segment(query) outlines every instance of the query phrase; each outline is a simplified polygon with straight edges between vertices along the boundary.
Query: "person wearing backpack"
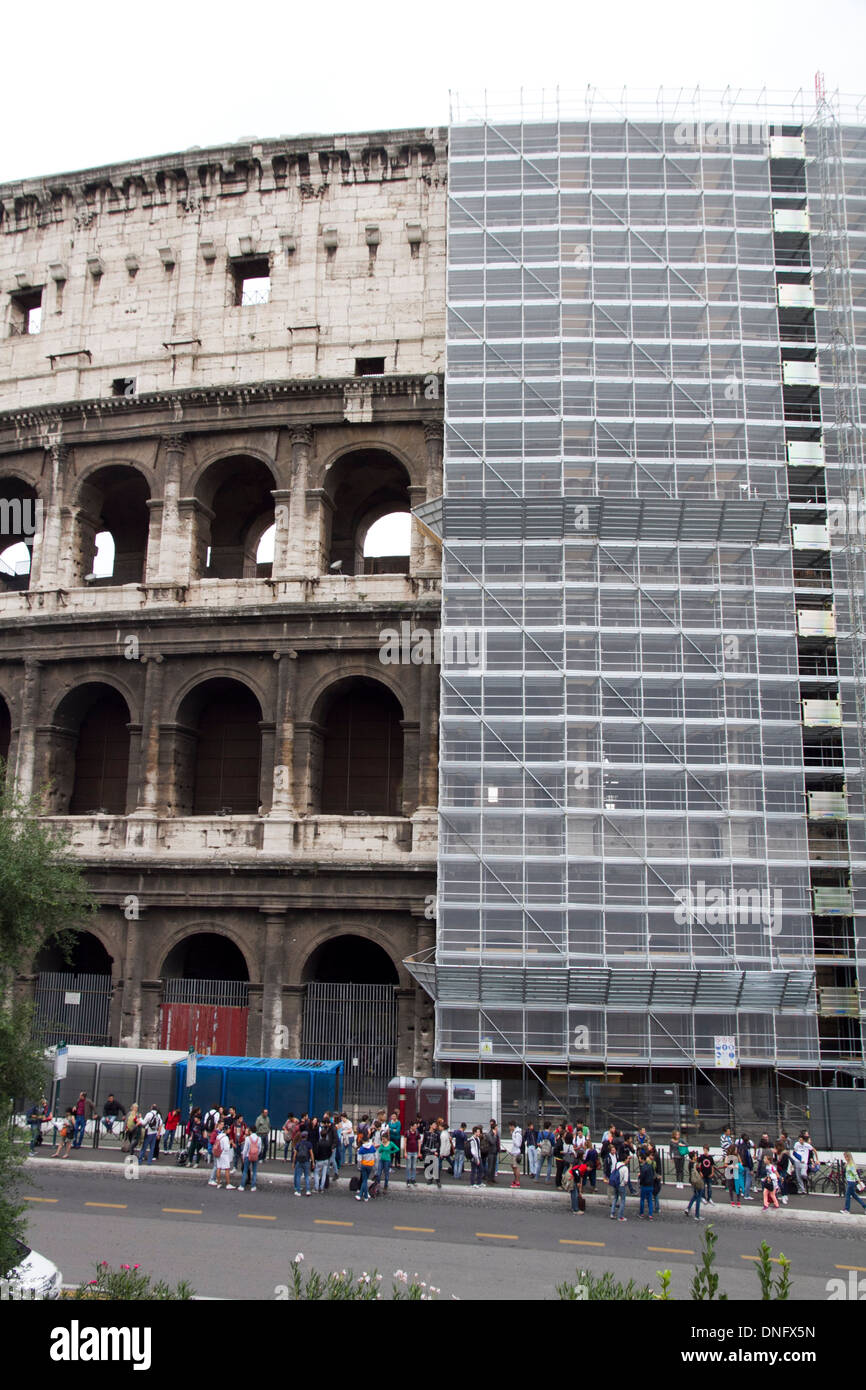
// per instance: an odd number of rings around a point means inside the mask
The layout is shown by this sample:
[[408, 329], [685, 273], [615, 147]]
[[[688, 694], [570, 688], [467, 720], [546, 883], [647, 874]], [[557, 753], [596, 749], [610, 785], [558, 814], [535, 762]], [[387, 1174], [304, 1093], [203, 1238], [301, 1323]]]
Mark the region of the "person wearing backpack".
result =
[[294, 1195], [299, 1197], [301, 1193], [301, 1178], [305, 1180], [305, 1195], [310, 1197], [310, 1169], [313, 1153], [308, 1131], [302, 1130], [295, 1145], [294, 1152]]
[[487, 1132], [488, 1147], [487, 1160], [487, 1182], [495, 1185], [501, 1143], [496, 1120], [491, 1118], [489, 1130]]
[[325, 1190], [325, 1185], [328, 1175], [333, 1148], [332, 1125], [323, 1123], [318, 1126], [318, 1131], [313, 1152], [314, 1165], [313, 1170], [313, 1186], [315, 1191], [320, 1194]]
[[599, 1165], [599, 1154], [592, 1142], [590, 1141], [585, 1151], [586, 1176], [584, 1186], [588, 1183], [593, 1194], [596, 1190], [597, 1173]]
[[613, 1196], [610, 1214], [610, 1219], [626, 1220], [625, 1213], [629, 1174], [627, 1161], [617, 1159], [612, 1164], [609, 1182]]
[[243, 1143], [242, 1154], [243, 1164], [241, 1180], [239, 1184], [239, 1190], [244, 1190], [247, 1184], [248, 1176], [250, 1179], [250, 1191], [256, 1191], [257, 1170], [261, 1147], [261, 1141], [257, 1133], [252, 1130], [247, 1130]]
[[153, 1163], [155, 1147], [162, 1123], [162, 1117], [156, 1105], [152, 1105], [143, 1118], [142, 1122], [144, 1133], [144, 1138], [140, 1151], [138, 1161], [139, 1165], [143, 1164], [146, 1158], [149, 1165]]
[[690, 1178], [693, 1194], [686, 1209], [684, 1209], [684, 1214], [690, 1217], [692, 1205], [696, 1207], [694, 1219], [701, 1220], [700, 1213], [700, 1208], [705, 1188], [703, 1175], [698, 1165], [698, 1158], [695, 1150], [689, 1155], [690, 1167]]
[[360, 1178], [359, 1190], [355, 1195], [356, 1200], [370, 1201], [368, 1187], [369, 1181], [375, 1170], [376, 1162], [376, 1150], [369, 1135], [358, 1145], [357, 1156]]
[[[215, 1166], [216, 1178], [209, 1179], [209, 1184], [218, 1187], [223, 1186], [227, 1190], [234, 1190], [234, 1185], [229, 1182], [232, 1163], [232, 1154], [230, 1141], [222, 1118], [218, 1123], [213, 1139], [212, 1150]], [[224, 1178], [224, 1183], [220, 1183], [221, 1174]]]
[[537, 1153], [536, 1179], [540, 1179], [545, 1161], [547, 1165], [546, 1181], [551, 1182], [553, 1162], [553, 1151], [555, 1139], [554, 1133], [546, 1124], [540, 1132]]
[[639, 1184], [640, 1194], [639, 1219], [643, 1219], [645, 1204], [647, 1207], [647, 1216], [649, 1220], [653, 1220], [653, 1186], [656, 1175], [656, 1171], [646, 1152], [639, 1165]]

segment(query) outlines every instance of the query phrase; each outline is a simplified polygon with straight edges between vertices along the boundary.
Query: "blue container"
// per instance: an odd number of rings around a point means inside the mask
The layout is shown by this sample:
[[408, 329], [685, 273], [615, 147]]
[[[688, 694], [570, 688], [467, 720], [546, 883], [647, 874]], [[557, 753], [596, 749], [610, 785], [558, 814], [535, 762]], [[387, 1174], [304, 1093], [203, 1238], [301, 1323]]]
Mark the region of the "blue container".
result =
[[[343, 1063], [339, 1061], [313, 1061], [265, 1058], [208, 1056], [197, 1058], [195, 1084], [192, 1088], [192, 1104], [200, 1106], [204, 1114], [212, 1105], [234, 1106], [250, 1125], [266, 1106], [274, 1129], [280, 1129], [289, 1113], [321, 1116], [324, 1111], [340, 1111], [342, 1104]], [[185, 1123], [189, 1113], [190, 1097], [186, 1083], [187, 1061], [177, 1063], [177, 1103]]]

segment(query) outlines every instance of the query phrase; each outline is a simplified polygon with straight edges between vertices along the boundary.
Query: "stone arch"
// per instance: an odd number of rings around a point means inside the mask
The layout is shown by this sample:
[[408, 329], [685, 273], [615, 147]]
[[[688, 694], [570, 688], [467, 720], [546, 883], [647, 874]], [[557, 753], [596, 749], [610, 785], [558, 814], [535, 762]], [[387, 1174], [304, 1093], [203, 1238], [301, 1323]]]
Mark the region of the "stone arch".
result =
[[[149, 502], [152, 496], [151, 482], [139, 464], [126, 460], [91, 466], [79, 480], [74, 494], [75, 524], [72, 583], [112, 586], [144, 582], [149, 534]], [[110, 537], [114, 550], [110, 573], [104, 573], [104, 537]]]
[[261, 805], [262, 723], [262, 704], [247, 682], [234, 678], [207, 676], [194, 684], [178, 704], [176, 721], [173, 726], [174, 810], [178, 815], [257, 814]]
[[[375, 571], [366, 567], [363, 553], [364, 539], [371, 525], [388, 513], [411, 512], [412, 473], [392, 449], [366, 445], [344, 450], [335, 457], [324, 475], [322, 486], [329, 505], [326, 511], [327, 532], [325, 542], [326, 567], [339, 566], [342, 574], [357, 575]], [[393, 572], [408, 572], [410, 559], [407, 555], [393, 558]], [[388, 565], [379, 565], [377, 572], [387, 572]]]
[[127, 813], [131, 785], [130, 764], [132, 749], [130, 708], [128, 699], [116, 683], [98, 678], [84, 681], [65, 694], [57, 703], [50, 727], [49, 761], [56, 810], [61, 814], [96, 814], [123, 815]]
[[251, 978], [248, 961], [245, 952], [230, 932], [210, 924], [203, 930], [201, 925], [187, 925], [177, 936], [170, 948], [163, 950], [158, 978], [199, 980], [208, 979], [235, 979], [249, 983]]
[[314, 810], [321, 814], [350, 815], [362, 812], [368, 815], [394, 816], [402, 814], [404, 757], [403, 738], [403, 706], [388, 685], [371, 677], [347, 677], [337, 679], [323, 692], [316, 704], [313, 725], [317, 735], [312, 750], [310, 777], [311, 800]]
[[193, 551], [197, 576], [204, 578], [252, 578], [270, 576], [271, 563], [257, 564], [256, 553], [261, 536], [275, 520], [274, 491], [278, 486], [271, 460], [254, 449], [217, 454], [196, 472], [193, 495], [196, 506]]
[[218, 921], [205, 919], [194, 921], [184, 921], [162, 933], [153, 947], [150, 962], [154, 978], [164, 978], [165, 961], [179, 945], [192, 936], [217, 936], [225, 938], [236, 948], [243, 960], [248, 980], [260, 979], [259, 965], [255, 957], [254, 943], [235, 927]]
[[[332, 923], [311, 936], [300, 966], [300, 983], [307, 984], [316, 981], [370, 983], [401, 985], [411, 982], [403, 967], [400, 952], [394, 949], [393, 939], [382, 929], [366, 923], [350, 923], [337, 929]], [[367, 955], [371, 967], [379, 963], [379, 971], [373, 969], [352, 973], [352, 959], [356, 950], [356, 943], [359, 956]], [[339, 957], [340, 943], [351, 944], [351, 951], [340, 968], [334, 969], [334, 959]], [[377, 978], [362, 979], [360, 974], [369, 974]]]
[[43, 505], [35, 485], [19, 473], [12, 471], [0, 474], [0, 568], [0, 585], [3, 591], [20, 591], [29, 589], [34, 545], [41, 530], [41, 512]]
[[58, 946], [52, 943], [41, 947], [34, 957], [33, 964], [34, 974], [46, 971], [68, 972], [75, 974], [112, 974], [116, 957], [102, 938], [100, 931], [91, 927], [77, 934], [68, 962]]

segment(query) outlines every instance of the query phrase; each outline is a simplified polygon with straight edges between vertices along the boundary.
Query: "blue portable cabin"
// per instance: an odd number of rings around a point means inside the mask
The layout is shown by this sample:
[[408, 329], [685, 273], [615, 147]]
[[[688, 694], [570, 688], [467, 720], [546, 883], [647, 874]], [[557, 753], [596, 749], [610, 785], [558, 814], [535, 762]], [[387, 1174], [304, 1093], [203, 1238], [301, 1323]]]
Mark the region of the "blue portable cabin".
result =
[[[248, 1123], [252, 1123], [263, 1107], [267, 1108], [274, 1128], [280, 1128], [289, 1113], [320, 1115], [326, 1110], [334, 1113], [342, 1108], [343, 1065], [342, 1061], [328, 1061], [219, 1056], [198, 1056], [196, 1066], [196, 1081], [192, 1088], [192, 1104], [200, 1106], [204, 1114], [213, 1105], [233, 1105]], [[190, 1093], [186, 1083], [187, 1063], [185, 1059], [177, 1064], [177, 1103], [185, 1123], [189, 1115]]]

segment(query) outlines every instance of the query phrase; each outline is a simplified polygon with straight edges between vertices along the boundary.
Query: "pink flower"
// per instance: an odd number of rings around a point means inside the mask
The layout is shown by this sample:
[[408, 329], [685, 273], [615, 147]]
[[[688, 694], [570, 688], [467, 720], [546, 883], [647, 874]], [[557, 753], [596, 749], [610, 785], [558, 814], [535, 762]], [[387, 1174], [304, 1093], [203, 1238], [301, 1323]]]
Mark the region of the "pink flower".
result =
[[136, 1264], [134, 1267], [133, 1265], [133, 1269], [136, 1270], [140, 1269], [140, 1265]]

